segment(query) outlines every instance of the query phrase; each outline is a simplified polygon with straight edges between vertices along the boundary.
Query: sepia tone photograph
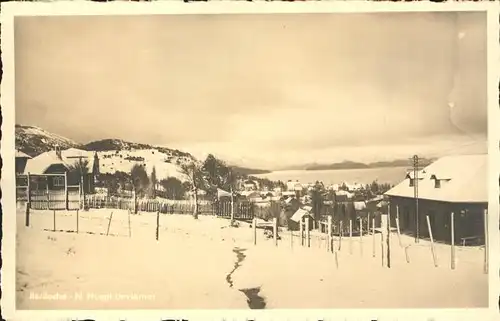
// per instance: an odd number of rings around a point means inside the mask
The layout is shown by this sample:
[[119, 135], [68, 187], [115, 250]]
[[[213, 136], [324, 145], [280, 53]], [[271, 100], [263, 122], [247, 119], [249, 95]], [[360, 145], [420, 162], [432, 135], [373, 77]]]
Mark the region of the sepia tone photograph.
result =
[[412, 11], [407, 12], [183, 14], [19, 16], [13, 18], [15, 93], [15, 181], [15, 304], [17, 310], [186, 309], [430, 309], [489, 308], [489, 252], [487, 15], [485, 11]]

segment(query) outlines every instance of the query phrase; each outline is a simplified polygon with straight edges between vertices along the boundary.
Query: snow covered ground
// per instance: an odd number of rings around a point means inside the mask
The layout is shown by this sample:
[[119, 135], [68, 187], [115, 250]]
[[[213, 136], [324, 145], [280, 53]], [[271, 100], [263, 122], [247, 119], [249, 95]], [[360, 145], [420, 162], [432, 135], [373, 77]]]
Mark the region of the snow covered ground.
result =
[[[450, 269], [450, 246], [436, 244], [438, 267], [434, 266], [430, 249], [425, 241], [408, 249], [410, 263], [406, 262], [404, 250], [399, 247], [397, 236], [391, 236], [391, 269], [382, 266], [380, 233], [375, 237], [375, 258], [372, 253], [373, 237], [353, 238], [351, 250], [348, 238], [343, 238], [337, 258], [326, 250], [326, 242], [317, 234], [312, 235], [310, 248], [301, 247], [297, 231], [292, 241], [290, 232], [283, 230], [278, 246], [265, 237], [262, 230], [257, 230], [257, 245], [253, 245], [253, 229], [243, 222], [238, 228], [228, 228], [228, 220], [202, 215], [198, 221], [187, 215], [161, 215], [159, 241], [156, 241], [156, 213], [131, 214], [131, 238], [129, 235], [127, 211], [114, 210], [108, 236], [106, 236], [111, 209], [79, 212], [78, 234], [76, 234], [76, 212], [56, 212], [56, 232], [53, 231], [53, 211], [32, 211], [29, 227], [24, 227], [24, 211], [17, 211], [17, 309], [131, 309], [248, 308], [247, 295], [252, 298], [252, 308], [281, 308], [425, 308], [486, 307], [488, 300], [487, 275], [483, 273], [483, 248], [457, 248], [457, 262], [455, 271]], [[414, 244], [411, 238], [402, 236], [403, 245]]]
[[[112, 151], [102, 151], [98, 152], [100, 168], [100, 173], [108, 173], [112, 174], [118, 171], [129, 173], [134, 164], [143, 165], [149, 175], [155, 166], [157, 175], [158, 180], [169, 178], [167, 177], [174, 177], [182, 181], [186, 181], [188, 179], [180, 171], [180, 164], [185, 164], [190, 160], [186, 157], [179, 157], [164, 153], [154, 148], [149, 149], [140, 149]], [[93, 152], [88, 153], [93, 155]]]

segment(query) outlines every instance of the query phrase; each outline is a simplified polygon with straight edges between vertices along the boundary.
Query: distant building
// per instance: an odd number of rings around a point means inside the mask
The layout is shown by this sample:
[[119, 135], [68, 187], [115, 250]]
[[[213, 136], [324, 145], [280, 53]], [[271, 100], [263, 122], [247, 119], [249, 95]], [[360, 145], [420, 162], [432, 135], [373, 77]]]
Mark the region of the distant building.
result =
[[296, 195], [295, 191], [285, 191], [280, 194], [284, 197], [295, 197]]
[[257, 185], [254, 181], [248, 180], [243, 183], [243, 187], [245, 191], [252, 191], [257, 189]]
[[338, 184], [334, 184], [327, 186], [326, 189], [332, 191], [339, 191], [340, 187], [340, 185]]
[[455, 223], [455, 242], [476, 238], [480, 239], [484, 236], [483, 213], [488, 207], [488, 195], [487, 176], [488, 166], [487, 155], [463, 155], [443, 157], [419, 172], [416, 178], [411, 172], [406, 177], [401, 183], [385, 193], [390, 202], [391, 216], [394, 220], [398, 208], [399, 212], [400, 227], [403, 232], [415, 233], [417, 219], [414, 192], [415, 183], [418, 178], [418, 202], [419, 206], [418, 217], [419, 234], [423, 237], [429, 237], [426, 219], [429, 215], [433, 236], [436, 240], [451, 241], [450, 218], [454, 211]]
[[247, 201], [252, 202], [257, 202], [262, 200], [262, 197], [260, 192], [256, 191], [243, 191], [239, 193], [239, 194], [244, 197]]
[[[95, 184], [99, 174], [99, 159], [96, 153], [86, 151], [74, 148], [61, 151], [57, 146], [55, 150], [43, 153], [28, 160], [22, 174], [32, 174], [36, 175], [49, 174], [61, 174], [68, 173], [68, 186], [77, 186], [83, 183], [83, 190], [87, 193], [94, 193], [95, 188]], [[46, 188], [53, 190], [64, 189], [65, 182], [63, 176], [51, 176], [43, 179], [46, 183], [32, 185], [35, 189], [43, 185]], [[84, 164], [84, 173], [82, 176], [71, 170], [81, 162]]]
[[286, 183], [287, 191], [302, 191], [303, 187], [303, 186], [298, 180], [296, 181], [292, 181], [290, 180]]
[[312, 230], [314, 227], [314, 219], [312, 214], [311, 213], [311, 208], [306, 206], [296, 210], [294, 214], [290, 217], [290, 219], [288, 223], [288, 226], [290, 230], [299, 230], [300, 228], [300, 222], [303, 221], [308, 220], [309, 222], [309, 230]]

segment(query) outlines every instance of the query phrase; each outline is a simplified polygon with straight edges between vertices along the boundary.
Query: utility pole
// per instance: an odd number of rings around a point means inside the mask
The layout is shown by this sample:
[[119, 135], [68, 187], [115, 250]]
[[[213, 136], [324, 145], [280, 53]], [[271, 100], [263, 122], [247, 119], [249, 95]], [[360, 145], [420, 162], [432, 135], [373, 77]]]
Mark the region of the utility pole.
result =
[[416, 221], [415, 238], [415, 242], [418, 243], [419, 241], [419, 212], [418, 191], [418, 186], [419, 180], [418, 176], [419, 164], [419, 160], [418, 155], [414, 155], [413, 160], [414, 160], [413, 164], [414, 180], [414, 193], [415, 205]]
[[414, 155], [411, 159], [412, 163], [412, 168], [410, 169], [413, 173], [413, 187], [414, 191], [415, 209], [415, 243], [419, 242], [419, 202], [419, 172], [422, 168], [420, 166], [420, 160], [418, 155]]

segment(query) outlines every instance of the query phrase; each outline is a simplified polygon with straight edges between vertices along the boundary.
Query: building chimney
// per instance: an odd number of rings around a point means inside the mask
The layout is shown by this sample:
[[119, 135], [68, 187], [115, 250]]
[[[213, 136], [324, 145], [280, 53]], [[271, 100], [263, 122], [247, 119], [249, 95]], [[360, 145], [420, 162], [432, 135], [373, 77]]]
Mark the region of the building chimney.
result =
[[62, 160], [61, 150], [60, 149], [59, 145], [56, 144], [55, 147], [56, 156], [61, 160]]

